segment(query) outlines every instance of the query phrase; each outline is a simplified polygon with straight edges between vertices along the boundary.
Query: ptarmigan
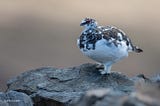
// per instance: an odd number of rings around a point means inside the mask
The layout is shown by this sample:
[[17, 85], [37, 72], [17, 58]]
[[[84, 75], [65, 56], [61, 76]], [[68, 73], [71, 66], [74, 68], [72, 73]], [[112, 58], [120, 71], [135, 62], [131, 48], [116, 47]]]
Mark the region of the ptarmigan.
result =
[[98, 26], [96, 20], [90, 18], [86, 18], [84, 19], [83, 19], [80, 25], [85, 27], [77, 41], [78, 46], [83, 54], [94, 60], [99, 63], [103, 64], [104, 66], [104, 70], [100, 72], [102, 73], [100, 74], [105, 74], [110, 73], [111, 68], [113, 64], [128, 56], [128, 53], [133, 51], [134, 52], [139, 53], [144, 51], [138, 47], [133, 45], [129, 37], [121, 30], [113, 26]]

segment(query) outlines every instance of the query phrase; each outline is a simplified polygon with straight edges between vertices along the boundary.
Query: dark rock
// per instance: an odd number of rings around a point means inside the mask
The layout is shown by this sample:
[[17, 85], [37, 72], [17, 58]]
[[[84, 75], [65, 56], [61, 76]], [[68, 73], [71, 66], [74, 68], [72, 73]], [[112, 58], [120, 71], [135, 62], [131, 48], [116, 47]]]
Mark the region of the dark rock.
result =
[[148, 78], [141, 74], [134, 77], [132, 79], [135, 83], [135, 91], [134, 89], [131, 93], [127, 94], [123, 92], [120, 92], [116, 90], [110, 89], [99, 89], [87, 91], [87, 93], [85, 93], [77, 103], [72, 106], [160, 106], [160, 85], [159, 87], [160, 76], [158, 75], [155, 76], [151, 78]]
[[[156, 91], [158, 90], [153, 89], [153, 86], [146, 91], [148, 92], [143, 93], [143, 91], [139, 91], [133, 92], [129, 94], [128, 95], [124, 93], [119, 93], [121, 92], [110, 89], [103, 89], [91, 90], [87, 92], [84, 96], [82, 96], [80, 100], [75, 104], [72, 106], [160, 106], [160, 102], [159, 99], [160, 95], [160, 90]], [[154, 93], [158, 93], [157, 96], [157, 98], [154, 94]], [[148, 93], [153, 93], [152, 95]]]
[[113, 90], [109, 88], [107, 89], [99, 89], [87, 91], [85, 95], [83, 95], [79, 101], [78, 100], [77, 104], [73, 105], [74, 106], [119, 106], [120, 102], [119, 104], [120, 100], [118, 99], [121, 98], [126, 95], [125, 93]]
[[[80, 66], [64, 69], [60, 69], [48, 67], [36, 69], [34, 70], [28, 71], [8, 81], [7, 86], [8, 84], [8, 90], [13, 90], [26, 93], [27, 94], [31, 96], [35, 104], [40, 103], [41, 103], [43, 99], [43, 103], [45, 102], [51, 106], [54, 106], [54, 104], [66, 105], [71, 104], [78, 100], [84, 92], [91, 89], [104, 88], [109, 88], [120, 91], [121, 92], [129, 93], [133, 91], [134, 89], [134, 82], [127, 77], [127, 76], [117, 73], [113, 73], [106, 75], [101, 75], [99, 71], [97, 69], [97, 64], [91, 64], [87, 63], [89, 64], [84, 64]], [[40, 105], [35, 105], [38, 106]]]
[[151, 78], [152, 82], [156, 84], [159, 88], [160, 90], [160, 74], [158, 74], [156, 75]]
[[0, 92], [0, 106], [33, 106], [33, 104], [31, 98], [27, 95], [21, 92], [11, 91], [10, 91], [6, 93]]
[[[144, 83], [151, 83], [156, 82], [157, 84], [157, 80], [150, 79], [146, 77], [143, 75], [139, 75], [133, 78], [129, 78], [126, 76], [122, 74], [114, 72], [109, 74], [103, 75], [101, 75], [97, 67], [99, 66], [96, 64], [91, 64], [87, 63], [89, 64], [84, 64], [80, 66], [63, 69], [48, 67], [41, 68], [25, 72], [18, 76], [14, 78], [9, 80], [7, 84], [9, 90], [7, 91], [12, 90], [25, 93], [31, 97], [34, 103], [34, 106], [62, 106], [66, 105], [87, 106], [126, 106], [129, 104], [135, 106], [149, 106], [147, 105], [140, 105], [143, 104], [141, 99], [139, 100], [137, 95], [140, 94], [144, 95], [144, 93], [138, 93], [144, 90], [138, 91], [136, 89], [137, 86], [134, 85], [138, 85], [137, 82]], [[133, 103], [136, 102], [141, 104], [137, 105]], [[132, 96], [134, 93], [134, 97]], [[157, 97], [151, 96], [155, 98]], [[94, 90], [97, 89], [99, 90]]]

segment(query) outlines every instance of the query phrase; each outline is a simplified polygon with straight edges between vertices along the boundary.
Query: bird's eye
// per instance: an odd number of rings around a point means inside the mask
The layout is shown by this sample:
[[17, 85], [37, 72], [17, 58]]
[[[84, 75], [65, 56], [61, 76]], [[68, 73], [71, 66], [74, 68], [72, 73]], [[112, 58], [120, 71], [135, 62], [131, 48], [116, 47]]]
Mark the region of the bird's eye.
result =
[[90, 23], [91, 21], [92, 20], [88, 19], [87, 18], [86, 23]]
[[88, 23], [90, 23], [90, 20], [85, 21]]

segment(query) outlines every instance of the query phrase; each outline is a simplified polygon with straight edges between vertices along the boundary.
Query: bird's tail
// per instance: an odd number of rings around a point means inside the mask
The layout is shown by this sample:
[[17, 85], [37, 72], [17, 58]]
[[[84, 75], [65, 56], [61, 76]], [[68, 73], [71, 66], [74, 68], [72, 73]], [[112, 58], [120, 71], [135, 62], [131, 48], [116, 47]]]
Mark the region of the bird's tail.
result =
[[133, 46], [133, 50], [134, 52], [139, 53], [143, 52], [143, 50], [137, 46]]

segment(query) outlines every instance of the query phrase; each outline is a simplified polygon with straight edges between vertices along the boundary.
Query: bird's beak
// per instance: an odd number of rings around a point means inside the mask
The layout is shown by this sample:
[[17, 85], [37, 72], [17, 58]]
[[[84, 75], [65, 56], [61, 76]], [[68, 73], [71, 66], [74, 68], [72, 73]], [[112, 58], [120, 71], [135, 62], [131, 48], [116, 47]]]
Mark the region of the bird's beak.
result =
[[79, 25], [82, 26], [83, 26], [87, 23], [85, 22], [84, 22]]

